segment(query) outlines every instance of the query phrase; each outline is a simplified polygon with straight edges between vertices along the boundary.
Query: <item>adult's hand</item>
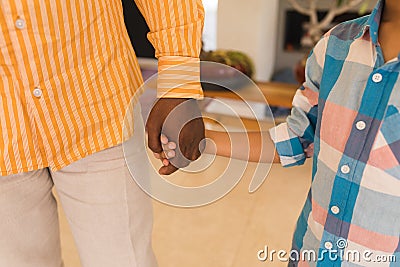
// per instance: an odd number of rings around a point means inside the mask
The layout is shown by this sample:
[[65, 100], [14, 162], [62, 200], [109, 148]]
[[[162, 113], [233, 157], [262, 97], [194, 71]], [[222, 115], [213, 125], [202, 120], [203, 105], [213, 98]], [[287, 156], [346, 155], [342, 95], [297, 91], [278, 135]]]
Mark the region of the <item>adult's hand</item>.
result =
[[188, 166], [190, 162], [196, 160], [201, 154], [202, 147], [200, 147], [201, 142], [205, 137], [205, 130], [203, 121], [200, 110], [195, 99], [166, 98], [161, 98], [154, 105], [149, 115], [146, 125], [146, 129], [148, 133], [148, 147], [155, 153], [156, 157], [162, 159], [166, 157], [163, 152], [163, 145], [160, 140], [161, 134], [164, 134], [170, 140], [178, 145], [175, 151], [175, 157], [170, 160], [170, 164], [159, 169], [159, 174], [168, 175], [174, 173], [178, 168], [182, 168]]

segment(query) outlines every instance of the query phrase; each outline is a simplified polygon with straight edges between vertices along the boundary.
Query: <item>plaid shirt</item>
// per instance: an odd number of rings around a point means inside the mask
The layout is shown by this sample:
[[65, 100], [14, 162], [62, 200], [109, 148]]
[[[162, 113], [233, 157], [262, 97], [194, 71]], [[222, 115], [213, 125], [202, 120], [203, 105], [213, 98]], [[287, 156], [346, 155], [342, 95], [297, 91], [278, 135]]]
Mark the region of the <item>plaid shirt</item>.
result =
[[[380, 0], [371, 15], [340, 24], [328, 32], [315, 47], [309, 56], [306, 67], [306, 81], [294, 97], [292, 112], [286, 122], [272, 129], [270, 133], [284, 166], [302, 165], [306, 159], [304, 148], [314, 144], [312, 184], [304, 207], [298, 220], [293, 242], [293, 247], [290, 266], [400, 266], [400, 133], [400, 62], [398, 57], [386, 63], [378, 41], [379, 25], [385, 1]], [[302, 257], [303, 251], [316, 251], [317, 259]], [[350, 257], [352, 253], [359, 254], [360, 258]], [[293, 252], [298, 252], [300, 261], [296, 260], [297, 254]]]

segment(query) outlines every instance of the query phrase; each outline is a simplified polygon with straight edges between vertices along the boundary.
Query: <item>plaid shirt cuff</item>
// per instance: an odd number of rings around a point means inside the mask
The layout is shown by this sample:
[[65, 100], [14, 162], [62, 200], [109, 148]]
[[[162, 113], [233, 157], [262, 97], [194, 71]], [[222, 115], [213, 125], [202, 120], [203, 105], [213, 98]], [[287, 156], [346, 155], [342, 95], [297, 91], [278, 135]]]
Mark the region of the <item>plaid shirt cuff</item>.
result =
[[300, 138], [291, 131], [287, 123], [283, 123], [271, 129], [270, 128], [269, 132], [272, 139], [275, 144], [277, 152], [279, 155], [282, 166], [285, 167], [298, 166], [304, 164], [306, 157]]

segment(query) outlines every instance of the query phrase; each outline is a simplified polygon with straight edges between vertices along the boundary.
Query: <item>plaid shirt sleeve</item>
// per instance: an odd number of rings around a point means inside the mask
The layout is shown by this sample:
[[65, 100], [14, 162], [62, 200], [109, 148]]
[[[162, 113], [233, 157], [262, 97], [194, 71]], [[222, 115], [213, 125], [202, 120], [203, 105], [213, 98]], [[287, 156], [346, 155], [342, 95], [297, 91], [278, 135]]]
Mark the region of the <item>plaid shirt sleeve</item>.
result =
[[292, 102], [293, 106], [291, 111], [291, 115], [288, 117], [286, 122], [270, 129], [270, 135], [276, 147], [277, 152], [279, 155], [282, 166], [287, 167], [305, 164], [306, 156], [303, 150], [313, 143], [318, 112], [318, 107], [319, 89], [324, 65], [328, 34], [322, 38], [311, 52], [307, 60], [306, 67], [306, 81], [297, 91]]

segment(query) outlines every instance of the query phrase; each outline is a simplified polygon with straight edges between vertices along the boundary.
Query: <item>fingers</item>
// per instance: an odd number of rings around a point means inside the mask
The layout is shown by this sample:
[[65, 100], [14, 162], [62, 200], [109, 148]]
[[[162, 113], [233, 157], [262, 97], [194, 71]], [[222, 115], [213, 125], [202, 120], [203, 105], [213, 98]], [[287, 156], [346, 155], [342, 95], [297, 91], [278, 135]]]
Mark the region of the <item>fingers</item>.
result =
[[167, 136], [163, 134], [161, 134], [160, 140], [163, 148], [163, 152], [159, 154], [162, 159], [163, 167], [159, 168], [159, 173], [162, 175], [169, 175], [177, 171], [178, 169], [177, 167], [172, 164], [171, 164], [170, 160], [172, 160], [176, 155], [175, 149], [177, 149], [177, 146], [175, 142], [170, 142]]
[[160, 153], [163, 151], [162, 146], [160, 139], [161, 135], [161, 129], [158, 129], [158, 130], [152, 127], [148, 127], [148, 147], [155, 153]]
[[304, 148], [304, 151], [306, 155], [307, 158], [311, 158], [313, 156], [314, 150], [314, 144], [310, 144], [305, 150]]
[[[163, 175], [168, 175], [173, 173], [179, 168], [176, 166], [182, 167], [186, 167], [191, 161], [195, 160], [200, 157], [201, 153], [199, 149], [193, 150], [191, 155], [185, 156], [190, 149], [185, 146], [181, 149], [184, 151], [177, 151], [178, 148], [176, 143], [170, 141], [166, 135], [162, 134], [160, 136], [160, 142], [162, 146], [163, 151], [159, 153], [154, 153], [154, 155], [158, 160], [159, 158], [164, 166], [159, 169], [159, 173]], [[171, 163], [172, 160], [172, 165]]]
[[177, 171], [178, 169], [178, 168], [171, 164], [167, 165], [169, 166], [164, 166], [159, 169], [159, 174], [164, 175], [169, 175]]
[[165, 158], [169, 159], [174, 158], [176, 154], [175, 152], [176, 146], [177, 148], [176, 143], [172, 142], [169, 141], [168, 137], [163, 134], [161, 134], [161, 136], [160, 140], [162, 144], [163, 149]]
[[164, 166], [167, 166], [169, 163], [169, 159], [167, 155], [166, 156], [165, 152], [161, 152], [163, 153], [153, 153], [155, 158], [160, 159]]
[[174, 150], [170, 150], [165, 152], [166, 156], [167, 159], [171, 159], [175, 157], [175, 151]]
[[[200, 109], [196, 101], [192, 99], [178, 99], [170, 98], [166, 99], [162, 98], [155, 103], [147, 119], [146, 127], [148, 134], [148, 145], [151, 150], [156, 153], [155, 157], [161, 160], [164, 166], [160, 169], [160, 173], [165, 174], [169, 174], [175, 172], [177, 168], [186, 167], [193, 160], [197, 159], [200, 155], [199, 143], [204, 137], [204, 125]], [[160, 133], [167, 133], [168, 138]]]
[[200, 151], [198, 149], [196, 152], [195, 150], [193, 154], [192, 155], [191, 160], [194, 161], [200, 157], [201, 155]]
[[168, 159], [163, 159], [162, 162], [163, 166], [168, 166], [170, 163]]
[[200, 141], [198, 149], [194, 149], [193, 148], [192, 153], [189, 159], [192, 161], [194, 161], [198, 159], [202, 154], [203, 151], [204, 153], [206, 143], [206, 139], [204, 139]]
[[177, 147], [175, 142], [168, 142], [166, 149], [167, 148], [171, 150], [175, 150], [176, 148]]
[[204, 150], [205, 142], [203, 141], [205, 137], [204, 135], [205, 130], [203, 120], [200, 118], [195, 118], [187, 123], [182, 129], [179, 135], [180, 139], [180, 146], [182, 146], [182, 153], [185, 158], [190, 161], [193, 161], [197, 159], [201, 156], [201, 152]]
[[167, 136], [166, 136], [163, 134], [161, 134], [160, 139], [162, 145], [167, 145], [169, 140], [168, 140]]
[[168, 138], [165, 135], [161, 134], [160, 139], [160, 141], [162, 145], [163, 151], [159, 153], [155, 153], [153, 152], [155, 158], [160, 159], [164, 167], [169, 166], [170, 164], [170, 160], [168, 159], [174, 158], [176, 153], [175, 153], [174, 149], [176, 149], [176, 144], [173, 142], [169, 142]]

